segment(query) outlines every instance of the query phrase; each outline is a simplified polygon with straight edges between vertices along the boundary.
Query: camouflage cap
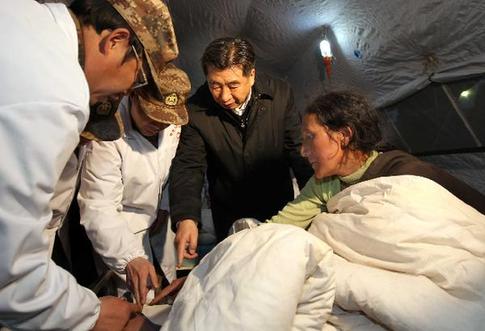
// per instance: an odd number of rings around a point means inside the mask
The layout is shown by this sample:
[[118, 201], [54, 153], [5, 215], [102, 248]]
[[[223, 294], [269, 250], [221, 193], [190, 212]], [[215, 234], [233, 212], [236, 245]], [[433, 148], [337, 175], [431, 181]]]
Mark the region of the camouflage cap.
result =
[[161, 86], [161, 82], [158, 82], [157, 71], [178, 56], [178, 48], [171, 17], [167, 6], [160, 0], [107, 0], [125, 20], [131, 28], [143, 46], [148, 66], [157, 86]]
[[90, 107], [90, 115], [86, 126], [81, 134], [82, 137], [88, 140], [101, 141], [112, 141], [120, 138], [124, 131], [124, 127], [119, 113], [118, 108], [121, 98], [117, 96], [109, 97], [102, 101], [95, 104]]
[[183, 125], [187, 124], [188, 120], [188, 115], [185, 103], [188, 95], [191, 89], [190, 81], [186, 73], [171, 63], [165, 66], [157, 75], [158, 80], [160, 84], [157, 89], [161, 91], [161, 94], [154, 94], [149, 87], [133, 91], [133, 95], [137, 98], [141, 108], [148, 117], [156, 122], [168, 124]]

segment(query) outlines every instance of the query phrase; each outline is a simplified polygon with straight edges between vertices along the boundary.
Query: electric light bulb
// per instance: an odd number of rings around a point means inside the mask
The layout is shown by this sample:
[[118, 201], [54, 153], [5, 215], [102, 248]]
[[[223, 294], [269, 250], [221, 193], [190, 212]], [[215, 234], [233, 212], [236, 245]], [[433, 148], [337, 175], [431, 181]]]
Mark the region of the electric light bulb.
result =
[[320, 44], [321, 55], [324, 57], [332, 57], [332, 54], [330, 44], [328, 40], [325, 39], [321, 41]]
[[461, 98], [467, 98], [471, 95], [471, 91], [469, 90], [465, 90], [461, 92], [460, 95]]

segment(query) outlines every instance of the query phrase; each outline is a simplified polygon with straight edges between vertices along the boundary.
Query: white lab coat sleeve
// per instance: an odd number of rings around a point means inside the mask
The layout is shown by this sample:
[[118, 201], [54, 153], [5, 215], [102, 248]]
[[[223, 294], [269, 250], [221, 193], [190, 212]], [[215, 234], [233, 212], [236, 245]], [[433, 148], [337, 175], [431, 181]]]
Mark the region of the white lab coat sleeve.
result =
[[74, 277], [51, 261], [48, 255], [48, 241], [43, 232], [53, 216], [48, 204], [53, 194], [55, 184], [59, 178], [61, 172], [78, 143], [79, 134], [86, 121], [86, 115], [79, 106], [64, 102], [25, 102], [0, 105], [0, 149], [3, 155], [0, 167], [0, 322], [14, 329], [45, 330], [89, 330], [94, 326], [99, 314], [100, 302], [94, 293], [78, 285]]
[[109, 267], [120, 273], [125, 273], [126, 264], [137, 257], [148, 258], [141, 242], [132, 232], [128, 226], [127, 220], [123, 218], [122, 209], [123, 192], [124, 188], [121, 168], [123, 160], [116, 142], [92, 142], [91, 150], [87, 153], [81, 176], [81, 183], [78, 198], [81, 216], [81, 221], [95, 250]]

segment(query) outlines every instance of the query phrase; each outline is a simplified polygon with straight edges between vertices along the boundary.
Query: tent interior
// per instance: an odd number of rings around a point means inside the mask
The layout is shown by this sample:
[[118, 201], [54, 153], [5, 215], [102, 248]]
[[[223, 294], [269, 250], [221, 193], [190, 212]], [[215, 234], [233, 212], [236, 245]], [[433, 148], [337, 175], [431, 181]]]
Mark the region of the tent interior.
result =
[[[485, 109], [485, 37], [483, 26], [485, 3], [479, 0], [456, 1], [440, 0], [411, 0], [404, 3], [395, 1], [375, 0], [366, 3], [356, 0], [206, 0], [202, 1], [184, 0], [165, 0], [172, 16], [180, 53], [176, 63], [189, 74], [192, 84], [192, 92], [205, 81], [199, 60], [209, 42], [219, 37], [238, 36], [245, 38], [253, 44], [257, 58], [257, 69], [287, 80], [293, 88], [296, 110], [300, 112], [318, 95], [333, 90], [352, 89], [367, 96], [380, 112], [382, 128], [388, 143], [423, 158], [444, 168], [480, 191], [485, 193]], [[324, 37], [329, 41], [333, 55], [332, 62], [326, 68], [318, 46]]]
[[[255, 47], [257, 72], [265, 72], [289, 82], [293, 90], [296, 110], [300, 113], [319, 95], [335, 90], [352, 90], [366, 96], [379, 112], [381, 125], [387, 145], [401, 149], [439, 166], [485, 195], [485, 34], [483, 29], [485, 20], [485, 0], [410, 0], [406, 1], [372, 0], [164, 0], [171, 13], [180, 55], [174, 62], [190, 76], [193, 94], [205, 80], [200, 60], [205, 48], [212, 40], [222, 37], [235, 36], [247, 39]], [[425, 291], [435, 291], [429, 284], [397, 288], [394, 278], [408, 278], [417, 284], [427, 277], [405, 275], [406, 269], [396, 271], [385, 264], [376, 266], [393, 275], [383, 276], [337, 258], [343, 270], [350, 282], [365, 274], [376, 286], [372, 289], [386, 296], [381, 306], [396, 308], [396, 321], [417, 319], [430, 330], [467, 329], [465, 320], [446, 325], [452, 318], [439, 311], [435, 317], [419, 313], [428, 306]], [[443, 242], [453, 250], [455, 245], [471, 246], [480, 260], [474, 267], [485, 274], [483, 217], [477, 210], [470, 211], [457, 202], [448, 203], [439, 194], [449, 194], [434, 187], [422, 197], [425, 202], [429, 198], [430, 204], [417, 212], [436, 218], [437, 228], [426, 228], [430, 246]], [[286, 285], [292, 277], [312, 281], [315, 273], [326, 273], [325, 262], [327, 257], [312, 236], [300, 240], [301, 247], [293, 246], [292, 240], [286, 240], [279, 255], [268, 257], [278, 266], [260, 263], [257, 268], [269, 267], [262, 276], [278, 274], [280, 284]], [[229, 248], [237, 245], [239, 240], [252, 249], [255, 241], [237, 234], [223, 246], [216, 246], [222, 252], [213, 254], [193, 278], [205, 279], [204, 272], [238, 263], [239, 269], [224, 269], [230, 277], [251, 274], [252, 252], [242, 259]], [[343, 223], [350, 228], [341, 231], [352, 234], [342, 240], [343, 248], [359, 245], [355, 237], [361, 225], [360, 220], [343, 222], [337, 218], [340, 210], [336, 207], [334, 212], [322, 213], [311, 234], [326, 240], [331, 231], [324, 231], [317, 227], [334, 222], [337, 229]], [[476, 293], [480, 294], [482, 302], [463, 314], [464, 318], [483, 325], [476, 312], [483, 311], [485, 294], [482, 280], [473, 278], [476, 272], [470, 283], [481, 291], [459, 288], [456, 293], [470, 295], [472, 304]], [[369, 239], [375, 233], [383, 234], [384, 238], [419, 228], [422, 223], [410, 224], [403, 222], [385, 234], [381, 228], [369, 230]], [[308, 252], [301, 275], [293, 273], [293, 251]], [[437, 265], [448, 258], [447, 251], [430, 250], [430, 254], [420, 259]], [[391, 250], [376, 238], [375, 242], [362, 240], [364, 248], [368, 246], [385, 255]], [[394, 291], [409, 296], [408, 306], [417, 308], [412, 312], [402, 308], [394, 298]], [[328, 40], [332, 53], [331, 61], [324, 61], [319, 47], [322, 40]], [[479, 215], [454, 228], [453, 216]], [[253, 236], [262, 238], [257, 243], [268, 243], [274, 234], [254, 231]], [[191, 282], [179, 301], [179, 306], [185, 303], [185, 293], [199, 290], [199, 283]], [[447, 272], [466, 259], [456, 255], [456, 260], [447, 259]], [[458, 298], [442, 308], [452, 311], [461, 304]], [[419, 199], [421, 191], [403, 191], [402, 195]], [[78, 241], [69, 244], [81, 255], [86, 255]], [[186, 309], [180, 320], [188, 321], [196, 314]], [[373, 330], [385, 330], [386, 321], [374, 324], [372, 319]], [[226, 274], [220, 273], [220, 282], [231, 291], [233, 284], [223, 284]], [[201, 295], [199, 304], [210, 304], [211, 298]], [[412, 236], [421, 238], [421, 233], [411, 233], [407, 248], [413, 245]], [[402, 255], [404, 261], [417, 252], [411, 249]], [[282, 236], [298, 236], [303, 234], [287, 230]], [[379, 217], [386, 218], [394, 212], [384, 209]], [[275, 308], [286, 294], [276, 294]], [[440, 290], [432, 293], [439, 301], [444, 291]], [[91, 285], [92, 279], [80, 280], [81, 285]], [[71, 2], [67, 0], [37, 0], [41, 2]], [[216, 259], [221, 256], [231, 261], [223, 264]], [[283, 307], [278, 316], [290, 316]], [[232, 309], [222, 311], [228, 319]], [[87, 266], [83, 264], [80, 274], [86, 273]], [[416, 187], [428, 187], [418, 180]], [[333, 297], [326, 309], [332, 310]], [[414, 329], [401, 324], [401, 330]], [[261, 302], [272, 297], [261, 295]], [[436, 277], [445, 284], [449, 280]], [[477, 236], [470, 229], [479, 229]], [[416, 212], [411, 205], [409, 214]], [[440, 275], [441, 269], [430, 276]], [[211, 274], [213, 284], [218, 280]], [[460, 238], [449, 237], [450, 232]], [[196, 316], [205, 323], [204, 316]], [[311, 292], [312, 285], [304, 287]], [[303, 274], [310, 269], [313, 274]], [[310, 299], [314, 293], [307, 293]]]
[[[405, 3], [395, 1], [377, 0], [366, 2], [355, 0], [244, 0], [238, 1], [216, 0], [197, 1], [185, 0], [166, 0], [173, 18], [180, 50], [179, 65], [189, 73], [194, 89], [205, 81], [199, 59], [207, 44], [216, 37], [239, 36], [246, 38], [254, 45], [257, 56], [257, 70], [264, 71], [289, 81], [294, 91], [297, 110], [301, 112], [317, 95], [333, 90], [352, 89], [366, 95], [380, 111], [383, 130], [389, 143], [439, 165], [485, 193], [485, 156], [483, 147], [485, 142], [485, 92], [483, 76], [485, 69], [485, 36], [482, 32], [485, 4], [481, 1], [426, 1], [412, 0]], [[328, 38], [334, 56], [328, 75], [318, 46], [323, 38]]]

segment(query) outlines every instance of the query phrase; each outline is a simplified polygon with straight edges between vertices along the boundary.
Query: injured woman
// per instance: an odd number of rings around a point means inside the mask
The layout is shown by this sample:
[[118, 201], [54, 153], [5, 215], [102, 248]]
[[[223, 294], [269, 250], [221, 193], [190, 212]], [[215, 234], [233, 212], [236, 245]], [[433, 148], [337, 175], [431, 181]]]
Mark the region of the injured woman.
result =
[[[396, 330], [482, 330], [485, 316], [485, 196], [438, 168], [401, 151], [376, 152], [376, 147], [381, 138], [376, 112], [363, 97], [349, 92], [321, 95], [307, 110], [304, 118], [302, 152], [311, 163], [315, 173], [297, 198], [268, 222], [292, 224], [305, 228], [332, 248], [336, 285], [335, 304], [349, 312], [360, 311], [385, 328]], [[345, 319], [344, 311], [335, 309], [336, 314], [330, 322], [349, 323], [341, 329], [352, 329], [352, 323], [362, 323], [356, 316]]]
[[276, 215], [260, 226], [238, 232], [222, 242], [190, 273], [161, 330], [454, 330], [483, 330], [485, 321], [485, 196], [444, 171], [401, 151], [377, 152], [377, 146], [381, 139], [377, 113], [362, 96], [349, 92], [336, 92], [320, 96], [307, 109], [304, 117], [302, 153], [312, 165], [314, 174], [298, 197]]

